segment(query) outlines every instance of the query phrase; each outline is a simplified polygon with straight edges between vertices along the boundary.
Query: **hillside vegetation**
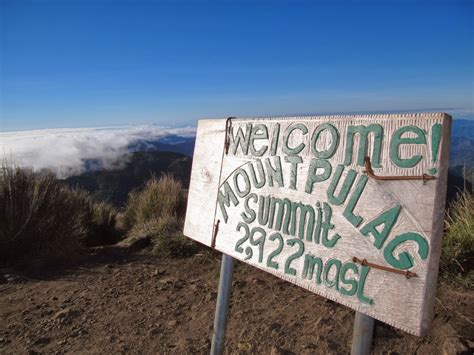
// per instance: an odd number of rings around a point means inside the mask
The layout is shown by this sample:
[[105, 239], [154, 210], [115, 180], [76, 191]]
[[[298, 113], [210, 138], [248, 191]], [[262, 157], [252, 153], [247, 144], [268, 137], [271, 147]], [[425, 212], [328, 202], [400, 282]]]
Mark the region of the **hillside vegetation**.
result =
[[0, 265], [13, 264], [19, 264], [33, 260], [39, 260], [50, 261], [56, 259], [62, 259], [78, 253], [83, 247], [117, 243], [120, 234], [116, 228], [116, 211], [112, 206], [104, 202], [95, 202], [86, 191], [68, 187], [58, 180], [51, 174], [36, 174], [28, 170], [13, 167], [3, 166], [0, 173]]
[[456, 283], [469, 288], [474, 288], [474, 196], [470, 193], [466, 191], [459, 194], [457, 199], [450, 207], [447, 211], [445, 222], [445, 234], [443, 240], [443, 247], [441, 259], [441, 276], [448, 281]]
[[170, 256], [184, 256], [193, 254], [198, 248], [197, 244], [185, 237], [182, 233], [186, 208], [187, 196], [187, 190], [184, 190], [181, 182], [177, 180], [170, 174], [166, 174], [158, 178], [154, 176], [149, 180], [142, 191], [129, 193], [129, 196], [123, 218], [123, 222], [128, 231], [128, 238], [130, 241], [139, 240], [144, 238], [148, 239], [153, 246], [153, 250], [158, 254]]
[[158, 176], [165, 173], [170, 173], [186, 187], [188, 187], [192, 161], [191, 158], [182, 154], [174, 152], [152, 151], [141, 151], [128, 155], [122, 163], [115, 168], [110, 170], [103, 170], [89, 171], [77, 176], [70, 177], [64, 181], [70, 186], [82, 188], [91, 193], [96, 199], [112, 203], [118, 207], [123, 207], [127, 201], [128, 195], [131, 191], [142, 188], [144, 183], [154, 176]]
[[22, 266], [33, 263], [48, 263], [64, 260], [80, 254], [85, 248], [113, 244], [125, 239], [124, 243], [147, 240], [157, 254], [172, 256], [190, 255], [197, 250], [197, 245], [182, 235], [186, 205], [186, 192], [180, 180], [175, 179], [172, 174], [165, 174], [158, 178], [153, 175], [143, 189], [130, 192], [123, 213], [118, 213], [117, 209], [109, 203], [95, 200], [88, 191], [66, 185], [51, 174], [38, 174], [28, 170], [6, 166], [1, 168], [0, 181], [0, 266], [17, 265]]
[[[4, 265], [21, 263], [41, 259], [50, 261], [67, 257], [80, 253], [83, 248], [116, 243], [122, 239], [124, 244], [131, 246], [135, 243], [152, 247], [156, 254], [164, 256], [187, 256], [195, 253], [200, 246], [182, 235], [186, 205], [187, 191], [183, 186], [182, 182], [171, 174], [163, 174], [159, 177], [152, 175], [142, 189], [136, 189], [130, 192], [121, 214], [108, 202], [98, 202], [86, 191], [68, 186], [50, 174], [36, 174], [30, 171], [11, 167], [3, 167], [0, 179], [0, 264]], [[441, 262], [441, 277], [448, 281], [470, 288], [474, 287], [474, 197], [465, 190], [451, 205], [447, 212], [445, 223], [445, 232]]]

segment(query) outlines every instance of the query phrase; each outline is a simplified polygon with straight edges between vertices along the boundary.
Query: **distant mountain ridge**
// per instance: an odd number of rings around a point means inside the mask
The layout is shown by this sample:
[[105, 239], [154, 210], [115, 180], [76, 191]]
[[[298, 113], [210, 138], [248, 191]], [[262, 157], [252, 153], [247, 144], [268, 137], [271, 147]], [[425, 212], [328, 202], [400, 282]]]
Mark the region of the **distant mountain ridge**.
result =
[[124, 206], [129, 192], [135, 189], [140, 189], [153, 175], [159, 176], [163, 173], [170, 173], [183, 183], [184, 187], [188, 188], [192, 161], [190, 157], [180, 153], [173, 152], [151, 151], [147, 151], [135, 152], [126, 157], [126, 159], [122, 166], [115, 169], [107, 170], [95, 170], [86, 172], [80, 175], [67, 178], [65, 181], [70, 186], [83, 188], [91, 193], [95, 198], [113, 203], [117, 206]]
[[[99, 162], [92, 160], [85, 161], [86, 172], [80, 175], [70, 177], [65, 180], [69, 185], [82, 187], [90, 192], [99, 199], [108, 201], [120, 206], [125, 203], [128, 193], [134, 189], [140, 188], [152, 175], [159, 175], [165, 172], [170, 172], [187, 187], [189, 182], [195, 138], [171, 135], [164, 138], [141, 140], [129, 145], [128, 149], [131, 153], [118, 162], [117, 166], [111, 170], [101, 169]], [[448, 196], [454, 196], [457, 190], [464, 186], [464, 172], [462, 166], [466, 163], [466, 173], [467, 187], [471, 189], [474, 182], [473, 176], [474, 158], [474, 121], [464, 120], [453, 120], [450, 160]]]
[[192, 157], [194, 149], [195, 143], [195, 137], [183, 137], [175, 135], [170, 135], [163, 138], [155, 139], [157, 140], [149, 139], [145, 139], [139, 140], [133, 143], [128, 145], [128, 150], [132, 152], [145, 151], [164, 151], [175, 152], [180, 153]]
[[451, 144], [450, 159], [449, 163], [450, 167], [453, 167], [466, 164], [467, 167], [474, 168], [474, 120], [457, 120], [453, 120], [451, 136]]

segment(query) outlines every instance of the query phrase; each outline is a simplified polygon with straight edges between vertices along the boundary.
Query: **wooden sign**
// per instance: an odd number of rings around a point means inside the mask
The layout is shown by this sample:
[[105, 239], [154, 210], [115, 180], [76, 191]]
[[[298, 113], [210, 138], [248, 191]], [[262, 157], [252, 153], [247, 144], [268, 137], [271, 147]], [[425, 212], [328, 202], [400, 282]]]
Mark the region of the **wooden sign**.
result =
[[198, 125], [184, 235], [299, 286], [415, 335], [426, 335], [432, 318], [441, 246], [447, 177], [451, 117], [442, 113], [267, 118], [255, 119], [201, 120]]

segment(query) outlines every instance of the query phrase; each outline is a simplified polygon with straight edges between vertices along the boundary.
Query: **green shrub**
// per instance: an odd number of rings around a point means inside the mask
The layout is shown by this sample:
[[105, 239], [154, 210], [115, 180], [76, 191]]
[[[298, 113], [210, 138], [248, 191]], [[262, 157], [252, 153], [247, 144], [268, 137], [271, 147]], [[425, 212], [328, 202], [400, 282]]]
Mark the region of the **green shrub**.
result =
[[441, 275], [445, 278], [454, 281], [470, 288], [474, 286], [474, 272], [473, 268], [474, 264], [474, 196], [467, 191], [458, 195], [457, 199], [448, 210], [445, 222], [445, 226], [446, 232], [443, 239], [443, 248], [441, 258]]

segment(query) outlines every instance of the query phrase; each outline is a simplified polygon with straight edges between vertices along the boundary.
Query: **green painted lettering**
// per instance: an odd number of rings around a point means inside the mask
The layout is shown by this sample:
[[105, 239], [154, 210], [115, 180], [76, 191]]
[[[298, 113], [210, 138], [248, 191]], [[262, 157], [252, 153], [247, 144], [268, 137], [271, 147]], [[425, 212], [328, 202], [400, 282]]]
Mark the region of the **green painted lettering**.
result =
[[225, 206], [230, 207], [230, 203], [232, 202], [234, 206], [238, 206], [239, 202], [235, 194], [227, 181], [223, 184], [224, 192], [222, 192], [222, 186], [219, 190], [217, 199], [219, 204], [220, 209], [225, 223], [227, 223], [228, 217]]
[[[238, 169], [237, 169], [233, 176], [234, 186], [236, 192], [239, 197], [242, 198], [246, 197], [250, 192], [251, 188], [249, 177], [247, 173], [244, 169], [240, 168]], [[244, 185], [243, 190], [239, 184], [239, 176], [243, 178]]]
[[285, 156], [285, 161], [291, 164], [290, 179], [290, 188], [294, 190], [298, 189], [297, 188], [296, 186], [297, 182], [297, 174], [298, 164], [303, 162], [303, 160], [300, 156], [294, 155], [290, 156]]
[[428, 255], [428, 250], [429, 248], [428, 243], [425, 238], [418, 234], [413, 232], [408, 232], [397, 236], [392, 240], [388, 243], [384, 250], [384, 257], [387, 262], [392, 266], [398, 269], [405, 270], [410, 268], [414, 266], [413, 260], [413, 256], [409, 252], [405, 251], [398, 254], [398, 258], [395, 258], [393, 254], [396, 248], [407, 241], [413, 241], [418, 244], [418, 254], [422, 260], [426, 259]]
[[245, 135], [241, 126], [238, 127], [237, 133], [234, 137], [233, 131], [234, 133], [234, 127], [230, 126], [230, 149], [233, 155], [237, 154], [236, 153], [240, 145], [241, 150], [244, 155], [248, 155], [250, 136], [251, 136], [252, 126], [249, 122], [245, 126]]
[[[339, 133], [337, 129], [332, 125], [328, 123], [325, 123], [318, 126], [316, 130], [314, 130], [311, 140], [311, 150], [314, 157], [320, 159], [328, 159], [332, 157], [335, 153], [337, 149], [339, 142]], [[322, 151], [318, 151], [316, 146], [320, 135], [324, 130], [327, 130], [331, 136], [331, 144], [326, 150]]]
[[304, 244], [300, 239], [296, 238], [295, 239], [291, 239], [287, 240], [287, 244], [291, 247], [295, 245], [295, 243], [298, 247], [298, 250], [294, 253], [288, 257], [285, 263], [285, 267], [284, 271], [286, 274], [295, 276], [296, 274], [296, 270], [290, 266], [293, 261], [294, 260], [302, 256], [304, 252]]
[[282, 171], [281, 160], [279, 156], [275, 156], [277, 157], [274, 157], [274, 163], [275, 167], [274, 168], [271, 164], [270, 158], [266, 158], [265, 160], [265, 164], [267, 176], [267, 180], [269, 184], [270, 188], [274, 186], [274, 180], [278, 185], [279, 187], [283, 187], [283, 176]]
[[[283, 217], [285, 217], [285, 221], [283, 227], [283, 231], [285, 234], [289, 234], [289, 229], [291, 213], [291, 202], [288, 198], [282, 199], [271, 197], [270, 208], [270, 213], [268, 227], [273, 228], [278, 231], [282, 229]], [[274, 220], [276, 225], [273, 227]], [[276, 213], [278, 207], [278, 213]], [[275, 218], [275, 213], [276, 215], [276, 221]]]
[[353, 275], [358, 275], [358, 269], [356, 265], [354, 263], [348, 262], [349, 263], [344, 263], [342, 267], [340, 272], [341, 276], [341, 282], [345, 285], [351, 286], [349, 287], [351, 288], [347, 289], [345, 287], [341, 286], [340, 290], [339, 290], [341, 294], [348, 296], [353, 296], [357, 291], [357, 281], [353, 278], [347, 278], [347, 274], [350, 270], [351, 271], [355, 274]]
[[339, 183], [342, 173], [344, 169], [344, 165], [338, 165], [327, 192], [327, 196], [330, 203], [334, 205], [340, 205], [344, 203], [354, 183], [355, 179], [357, 175], [356, 171], [350, 169], [348, 172], [343, 184], [341, 188], [338, 196], [335, 196], [335, 191]]
[[366, 279], [368, 274], [370, 270], [370, 267], [366, 266], [362, 266], [362, 268], [357, 289], [357, 296], [359, 300], [360, 301], [369, 305], [373, 305], [374, 303], [373, 299], [370, 298], [364, 295], [364, 291]]
[[312, 279], [314, 272], [315, 266], [317, 266], [316, 275], [316, 276], [315, 280], [317, 284], [321, 284], [321, 276], [323, 268], [323, 264], [321, 259], [310, 254], [306, 254], [305, 257], [304, 266], [302, 276], [302, 278]]
[[[339, 277], [341, 266], [341, 261], [340, 261], [336, 259], [331, 259], [327, 261], [327, 262], [324, 269], [324, 284], [330, 288], [335, 287], [336, 290], [339, 290]], [[333, 281], [329, 279], [329, 274], [331, 270], [332, 267], [335, 267], [336, 271]]]
[[360, 216], [356, 216], [354, 213], [355, 208], [364, 190], [368, 180], [367, 176], [361, 175], [359, 178], [356, 186], [343, 213], [343, 215], [353, 226], [358, 227], [364, 219]]
[[313, 207], [310, 205], [306, 205], [300, 202], [299, 203], [293, 202], [291, 204], [292, 209], [291, 216], [292, 216], [290, 230], [290, 235], [294, 236], [296, 232], [296, 227], [297, 223], [296, 221], [298, 214], [299, 209], [299, 218], [298, 237], [303, 240], [304, 234], [306, 224], [307, 224], [306, 233], [306, 240], [312, 241], [312, 235], [314, 226], [315, 218], [315, 213]]
[[[395, 165], [402, 168], [409, 168], [417, 165], [422, 158], [422, 156], [418, 154], [406, 159], [402, 159], [400, 156], [399, 147], [403, 144], [426, 144], [426, 138], [425, 134], [421, 128], [414, 126], [406, 126], [401, 128], [394, 132], [391, 139], [390, 146], [390, 158]], [[409, 132], [416, 135], [416, 137], [407, 137], [403, 138], [402, 135]]]
[[258, 198], [256, 194], [255, 193], [251, 193], [245, 198], [244, 203], [245, 212], [241, 212], [241, 216], [244, 221], [245, 222], [249, 224], [253, 222], [256, 218], [256, 213], [248, 204], [250, 199], [254, 200], [254, 202], [257, 202]]
[[266, 181], [265, 176], [262, 160], [258, 159], [255, 162], [255, 163], [257, 167], [259, 178], [260, 181], [258, 181], [256, 172], [253, 164], [249, 164], [250, 172], [250, 178], [254, 187], [258, 189], [264, 186]]
[[267, 263], [267, 267], [270, 267], [278, 270], [279, 266], [278, 262], [273, 261], [273, 258], [279, 255], [283, 249], [284, 245], [284, 242], [282, 237], [280, 233], [274, 233], [269, 237], [270, 241], [273, 241], [278, 240], [278, 247], [268, 256]]
[[359, 148], [357, 156], [357, 165], [364, 166], [364, 160], [365, 156], [370, 154], [367, 151], [369, 134], [373, 134], [374, 138], [373, 151], [372, 149], [371, 161], [373, 168], [380, 168], [380, 162], [383, 133], [383, 127], [379, 124], [372, 124], [368, 126], [359, 125], [357, 126], [349, 125], [347, 132], [346, 147], [345, 154], [344, 165], [348, 165], [352, 164], [353, 150], [355, 142], [354, 136], [359, 135]]
[[[384, 212], [373, 220], [367, 223], [360, 231], [364, 236], [368, 236], [370, 233], [374, 238], [374, 245], [377, 249], [381, 249], [390, 232], [397, 221], [401, 210], [401, 205], [397, 205], [392, 208]], [[379, 232], [379, 229], [382, 224], [383, 228], [381, 232]]]
[[254, 145], [255, 140], [268, 140], [268, 131], [266, 125], [262, 124], [257, 124], [253, 126], [250, 137], [250, 151], [253, 156], [260, 157], [267, 151], [268, 147], [267, 145], [263, 145], [262, 147], [257, 150]]
[[272, 139], [270, 153], [271, 156], [275, 156], [276, 155], [279, 139], [280, 128], [280, 124], [278, 123], [277, 122], [274, 126], [272, 135]]
[[334, 247], [338, 240], [341, 238], [339, 234], [336, 233], [331, 239], [328, 239], [328, 231], [334, 228], [334, 224], [331, 223], [332, 211], [330, 205], [325, 202], [323, 204], [323, 208], [325, 216], [325, 220], [321, 225], [322, 233], [322, 237], [321, 241], [324, 246], [330, 248]]
[[[254, 246], [259, 246], [259, 253], [258, 262], [261, 263], [263, 259], [263, 254], [266, 235], [266, 233], [264, 229], [260, 227], [255, 227], [251, 229], [249, 240], [251, 245]], [[255, 239], [254, 236], [257, 233], [261, 234], [259, 238]]]
[[290, 155], [296, 155], [302, 151], [304, 149], [305, 145], [304, 143], [300, 143], [298, 146], [293, 148], [289, 147], [288, 142], [293, 131], [296, 130], [300, 130], [302, 133], [304, 135], [308, 133], [308, 129], [305, 125], [301, 123], [297, 123], [292, 126], [288, 127], [283, 137], [283, 142], [282, 149], [285, 154]]
[[[313, 158], [311, 161], [310, 166], [308, 170], [306, 185], [305, 190], [306, 193], [310, 193], [313, 191], [313, 187], [315, 183], [324, 181], [328, 179], [332, 171], [332, 167], [330, 163], [326, 160]], [[317, 174], [318, 169], [323, 169], [323, 173]]]
[[266, 196], [261, 196], [260, 195], [259, 200], [258, 222], [258, 223], [263, 226], [267, 224], [269, 218], [270, 202], [271, 198], [269, 196], [265, 197]]

